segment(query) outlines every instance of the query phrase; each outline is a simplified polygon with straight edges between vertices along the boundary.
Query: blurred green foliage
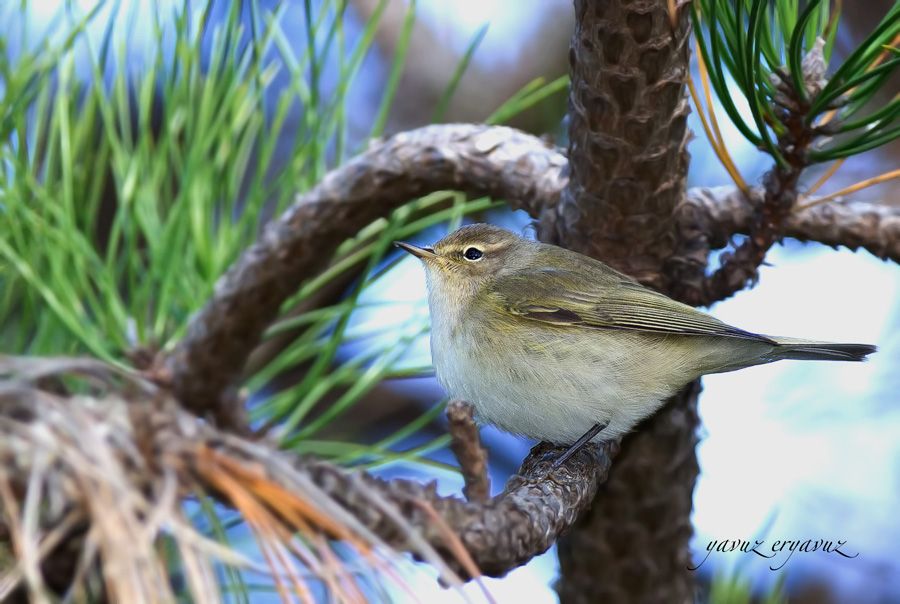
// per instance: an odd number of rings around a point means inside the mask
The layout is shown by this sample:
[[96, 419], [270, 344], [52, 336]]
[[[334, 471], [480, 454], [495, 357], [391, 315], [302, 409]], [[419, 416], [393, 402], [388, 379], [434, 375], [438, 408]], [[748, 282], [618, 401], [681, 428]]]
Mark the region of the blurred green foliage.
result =
[[[197, 6], [186, 3], [171, 13], [152, 3], [152, 23], [141, 23], [118, 2], [98, 3], [86, 14], [65, 3], [42, 38], [30, 41], [29, 2], [0, 5], [0, 20], [19, 26], [0, 40], [0, 350], [20, 354], [89, 354], [123, 366], [134, 349], [169, 350], [184, 334], [190, 316], [208, 299], [219, 276], [255, 238], [263, 223], [357, 150], [349, 147], [348, 94], [372, 48], [388, 0], [381, 0], [353, 37], [346, 30], [347, 1], [305, 2], [302, 44], [291, 44], [299, 24], [285, 22], [285, 3], [263, 11], [257, 2], [231, 2], [223, 19], [210, 0]], [[328, 268], [301, 285], [268, 335], [282, 340], [245, 381], [251, 393], [265, 392], [251, 412], [258, 423], [279, 424], [284, 446], [360, 464], [415, 458], [446, 443], [443, 437], [401, 454], [392, 448], [432, 420], [441, 407], [372, 445], [322, 439], [322, 435], [382, 380], [429, 373], [430, 368], [398, 368], [396, 361], [428, 325], [421, 317], [411, 319], [400, 338], [383, 338], [378, 329], [347, 331], [362, 292], [390, 272], [385, 262], [392, 241], [444, 223], [454, 229], [465, 215], [495, 208], [500, 202], [445, 192], [414, 201], [342, 243]], [[412, 1], [403, 21], [373, 125], [357, 146], [383, 133], [403, 68], [416, 12]], [[566, 79], [532, 82], [489, 117], [499, 124], [566, 86]], [[441, 116], [485, 31], [478, 32], [447, 87], [436, 115]], [[135, 26], [150, 30], [150, 44], [137, 48]], [[304, 374], [293, 383], [276, 380], [300, 367]]]
[[760, 595], [755, 595], [750, 579], [738, 571], [729, 573], [717, 573], [713, 578], [711, 583], [707, 601], [711, 604], [787, 604], [788, 600], [785, 588], [785, 575], [780, 575], [773, 585], [767, 592]]

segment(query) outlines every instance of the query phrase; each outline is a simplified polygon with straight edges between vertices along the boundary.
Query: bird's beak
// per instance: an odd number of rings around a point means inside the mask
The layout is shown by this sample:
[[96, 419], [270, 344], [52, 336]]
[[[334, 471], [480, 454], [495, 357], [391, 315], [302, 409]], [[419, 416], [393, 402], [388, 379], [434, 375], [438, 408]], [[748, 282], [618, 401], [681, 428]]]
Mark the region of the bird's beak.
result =
[[421, 259], [426, 260], [437, 257], [433, 248], [427, 247], [419, 247], [405, 242], [395, 241], [394, 245]]

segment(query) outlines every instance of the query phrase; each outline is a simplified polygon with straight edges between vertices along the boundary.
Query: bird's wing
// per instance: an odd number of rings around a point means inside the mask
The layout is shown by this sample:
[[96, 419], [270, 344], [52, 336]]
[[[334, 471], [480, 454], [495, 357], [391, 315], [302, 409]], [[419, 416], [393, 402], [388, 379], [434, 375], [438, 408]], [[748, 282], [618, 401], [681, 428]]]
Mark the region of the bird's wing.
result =
[[602, 284], [589, 282], [564, 270], [554, 269], [539, 269], [522, 271], [499, 277], [494, 282], [490, 290], [509, 313], [546, 324], [604, 329], [624, 329], [668, 334], [722, 336], [753, 340], [775, 344], [769, 338], [733, 327], [705, 313], [671, 299], [624, 277], [611, 279], [609, 275], [603, 275]]

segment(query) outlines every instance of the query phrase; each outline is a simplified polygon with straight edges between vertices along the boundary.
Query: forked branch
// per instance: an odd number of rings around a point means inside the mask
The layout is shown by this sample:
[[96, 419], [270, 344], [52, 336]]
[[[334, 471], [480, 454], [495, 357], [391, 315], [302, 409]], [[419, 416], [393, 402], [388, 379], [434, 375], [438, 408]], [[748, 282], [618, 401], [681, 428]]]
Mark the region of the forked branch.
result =
[[[221, 425], [240, 425], [234, 417], [241, 404], [230, 391], [247, 359], [284, 302], [305, 279], [313, 275], [327, 263], [339, 243], [369, 223], [415, 197], [448, 188], [505, 200], [514, 208], [523, 209], [535, 218], [556, 204], [567, 181], [564, 153], [538, 138], [510, 128], [453, 124], [426, 127], [397, 135], [373, 146], [355, 159], [329, 173], [319, 185], [299, 196], [294, 205], [266, 227], [259, 239], [234, 264], [221, 279], [210, 302], [192, 319], [187, 335], [166, 362], [177, 399], [197, 414], [219, 418]], [[759, 204], [733, 188], [689, 190], [678, 215], [679, 252], [670, 262], [684, 266], [680, 298], [700, 305], [718, 300], [704, 276], [709, 248], [724, 246], [733, 233], [747, 233], [756, 220]], [[823, 205], [784, 217], [780, 236], [868, 250], [879, 257], [900, 261], [900, 245], [897, 233], [900, 208], [858, 202], [844, 205]]]
[[[686, 200], [679, 209], [679, 239], [681, 243], [678, 260], [683, 265], [675, 294], [681, 300], [697, 305], [707, 305], [724, 298], [721, 283], [716, 284], [705, 272], [709, 250], [725, 248], [734, 234], [749, 234], [753, 227], [757, 210], [765, 193], [760, 189], [751, 190], [749, 198], [734, 186], [713, 188], [696, 188], [689, 190]], [[880, 259], [900, 262], [900, 207], [859, 201], [817, 205], [804, 210], [794, 210], [784, 217], [781, 227], [781, 236], [794, 238], [806, 242], [816, 242], [834, 247], [843, 246], [853, 250], [864, 249]], [[735, 273], [734, 280], [746, 277], [745, 273]], [[726, 286], [724, 293], [730, 292], [731, 288]]]
[[[549, 470], [560, 450], [543, 444], [534, 448], [499, 496], [478, 502], [438, 494], [435, 486], [399, 479], [388, 481], [338, 467], [331, 463], [278, 450], [274, 444], [240, 437], [217, 428], [182, 409], [167, 393], [137, 376], [91, 360], [0, 357], [0, 459], [5, 460], [0, 478], [0, 535], [13, 534], [15, 544], [63, 530], [70, 517], [79, 518], [78, 531], [66, 531], [68, 545], [61, 553], [45, 547], [40, 555], [21, 560], [18, 567], [0, 572], [0, 601], [30, 577], [41, 577], [36, 568], [63, 568], [66, 580], [50, 589], [64, 591], [72, 580], [71, 562], [84, 555], [91, 564], [98, 555], [101, 570], [110, 574], [111, 595], [149, 588], [158, 580], [156, 545], [169, 530], [175, 544], [192, 555], [193, 568], [208, 573], [213, 558], [237, 567], [248, 564], [242, 555], [205, 541], [182, 516], [181, 498], [210, 494], [241, 512], [261, 543], [289, 549], [295, 531], [315, 542], [327, 536], [350, 544], [362, 555], [408, 552], [441, 570], [446, 579], [471, 578], [473, 568], [484, 574], [500, 576], [548, 549], [590, 503], [610, 466], [615, 444], [588, 447], [557, 469]], [[91, 394], [69, 394], [64, 387], [79, 378], [90, 386]], [[30, 514], [34, 529], [22, 529], [23, 514]], [[122, 538], [137, 539], [129, 546], [122, 546]], [[117, 573], [123, 567], [138, 569], [133, 573]], [[44, 589], [36, 578], [31, 590]]]
[[166, 366], [179, 401], [198, 415], [216, 417], [222, 425], [241, 426], [236, 416], [241, 403], [229, 390], [268, 325], [274, 320], [286, 298], [292, 294], [304, 279], [316, 274], [330, 259], [338, 245], [366, 225], [412, 199], [439, 190], [449, 189], [506, 200], [513, 206], [533, 214], [556, 197], [562, 188], [564, 156], [541, 140], [510, 128], [452, 124], [427, 127], [399, 134], [375, 145], [348, 163], [330, 172], [317, 186], [302, 195], [281, 217], [267, 225], [256, 243], [237, 260], [217, 284], [213, 297], [192, 320], [186, 337], [169, 358]]

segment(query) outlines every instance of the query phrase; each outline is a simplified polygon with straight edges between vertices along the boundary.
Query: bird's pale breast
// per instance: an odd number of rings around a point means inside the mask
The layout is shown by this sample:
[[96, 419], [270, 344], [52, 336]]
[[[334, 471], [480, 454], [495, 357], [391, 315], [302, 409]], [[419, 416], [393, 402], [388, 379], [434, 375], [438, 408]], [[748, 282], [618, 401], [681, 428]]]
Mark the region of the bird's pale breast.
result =
[[669, 341], [665, 347], [661, 345], [667, 336], [611, 330], [594, 330], [548, 326], [535, 322], [527, 326], [506, 324], [506, 317], [492, 317], [476, 323], [463, 314], [455, 322], [438, 320], [433, 322], [432, 345], [433, 360], [439, 381], [449, 395], [472, 403], [480, 420], [514, 433], [561, 444], [572, 443], [597, 422], [610, 422], [598, 439], [608, 439], [628, 431], [641, 419], [656, 410], [665, 399], [695, 376], [688, 357]]

